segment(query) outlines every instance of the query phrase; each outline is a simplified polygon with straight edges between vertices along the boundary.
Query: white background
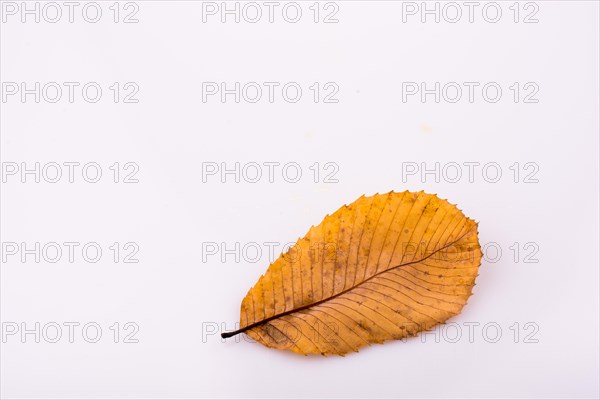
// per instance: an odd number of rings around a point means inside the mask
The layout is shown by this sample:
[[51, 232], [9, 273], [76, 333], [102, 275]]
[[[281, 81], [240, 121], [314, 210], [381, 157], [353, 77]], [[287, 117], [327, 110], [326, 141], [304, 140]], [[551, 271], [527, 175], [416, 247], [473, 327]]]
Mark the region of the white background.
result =
[[[466, 6], [459, 22], [420, 20], [420, 14], [403, 18], [402, 2], [337, 1], [337, 23], [313, 23], [312, 2], [301, 4], [303, 15], [299, 23], [287, 23], [277, 8], [274, 22], [221, 22], [217, 14], [203, 23], [201, 2], [138, 1], [137, 23], [113, 22], [112, 2], [100, 2], [103, 13], [99, 23], [85, 22], [78, 7], [70, 24], [66, 15], [56, 24], [4, 13], [1, 29], [1, 82], [6, 83], [97, 82], [104, 90], [98, 103], [85, 102], [78, 89], [71, 104], [65, 91], [57, 103], [8, 95], [1, 104], [1, 156], [4, 170], [15, 164], [97, 162], [104, 173], [98, 183], [86, 183], [78, 168], [72, 184], [64, 174], [58, 183], [6, 175], [1, 194], [2, 243], [98, 243], [104, 252], [97, 264], [83, 260], [79, 246], [72, 264], [66, 254], [56, 263], [6, 253], [1, 269], [1, 393], [4, 398], [471, 398], [599, 398], [598, 78], [598, 3], [594, 1], [537, 1], [536, 23], [523, 23], [524, 16], [535, 9], [522, 3], [517, 24], [510, 2], [499, 2], [503, 14], [496, 24], [482, 18], [482, 2], [469, 24]], [[292, 243], [327, 214], [365, 194], [407, 189], [428, 191], [449, 199], [480, 223], [480, 241], [490, 251], [482, 263], [474, 294], [451, 328], [420, 338], [372, 346], [345, 357], [308, 357], [272, 350], [239, 338], [222, 342], [215, 329], [234, 330], [241, 299], [270, 263], [264, 242]], [[297, 82], [304, 90], [299, 102], [288, 103], [277, 90], [273, 104], [264, 96], [257, 104], [214, 96], [202, 102], [202, 82], [281, 82]], [[265, 174], [257, 184], [232, 175], [201, 177], [205, 163], [298, 163], [303, 171], [299, 183], [276, 168], [273, 184]], [[472, 104], [465, 93], [458, 103], [413, 96], [402, 102], [403, 83], [479, 82]], [[262, 247], [262, 258], [252, 263], [254, 253], [239, 257], [203, 254], [203, 243]], [[112, 83], [137, 83], [139, 103], [113, 102]], [[136, 162], [138, 183], [113, 183], [113, 163]], [[137, 263], [113, 262], [112, 243], [137, 243]], [[312, 83], [337, 83], [336, 103], [313, 102]], [[514, 102], [513, 82], [537, 84], [536, 103]], [[504, 92], [494, 104], [481, 97], [481, 85], [495, 81]], [[97, 343], [88, 343], [80, 330], [87, 323], [97, 323], [103, 334]], [[402, 176], [411, 163], [433, 169], [439, 161], [440, 174]], [[10, 327], [33, 329], [40, 323], [39, 344], [34, 335], [6, 334]], [[124, 343], [127, 321], [138, 327], [137, 343]], [[335, 183], [324, 182], [324, 163], [336, 164]], [[63, 326], [62, 337], [53, 344], [54, 330], [40, 331], [53, 322]], [[496, 183], [493, 170], [481, 171], [486, 163], [500, 166], [502, 175]], [[464, 162], [480, 162], [470, 183]], [[455, 176], [448, 163], [463, 165], [461, 179], [451, 183]], [[66, 322], [80, 323], [70, 344]], [[114, 344], [114, 322], [119, 322], [120, 337]], [[322, 171], [314, 183], [314, 162]], [[469, 336], [468, 323], [479, 324]]]

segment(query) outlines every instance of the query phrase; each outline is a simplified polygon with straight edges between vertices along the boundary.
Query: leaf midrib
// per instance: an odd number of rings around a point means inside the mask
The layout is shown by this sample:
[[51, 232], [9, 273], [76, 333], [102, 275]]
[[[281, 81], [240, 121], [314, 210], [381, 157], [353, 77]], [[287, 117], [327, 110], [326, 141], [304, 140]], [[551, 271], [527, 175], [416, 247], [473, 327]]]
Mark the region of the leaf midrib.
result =
[[313, 303], [309, 304], [283, 312], [253, 323], [237, 330], [223, 333], [221, 334], [222, 338], [226, 338], [231, 337], [267, 323], [273, 320], [310, 308], [329, 301], [338, 297], [355, 289], [363, 284], [380, 275], [387, 272], [404, 266], [421, 263], [436, 254], [453, 245], [462, 239], [475, 228], [478, 226], [476, 224], [468, 230], [462, 235], [452, 242], [423, 258], [419, 260], [397, 265], [398, 266], [391, 267], [376, 273], [370, 277], [351, 287], [338, 293]]

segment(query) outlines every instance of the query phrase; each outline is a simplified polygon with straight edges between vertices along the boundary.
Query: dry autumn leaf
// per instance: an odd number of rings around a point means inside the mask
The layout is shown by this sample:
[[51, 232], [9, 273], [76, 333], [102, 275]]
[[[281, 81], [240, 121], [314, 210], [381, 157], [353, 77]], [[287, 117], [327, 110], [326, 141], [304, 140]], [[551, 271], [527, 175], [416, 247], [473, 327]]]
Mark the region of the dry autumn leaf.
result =
[[362, 196], [352, 204], [344, 206], [315, 226], [288, 251], [275, 260], [242, 301], [239, 330], [221, 334], [227, 338], [242, 332], [268, 347], [291, 350], [301, 354], [343, 355], [368, 344], [413, 336], [459, 314], [472, 292], [482, 255], [478, 241], [477, 223], [467, 217], [454, 205], [436, 196], [422, 192], [377, 194], [370, 197]]

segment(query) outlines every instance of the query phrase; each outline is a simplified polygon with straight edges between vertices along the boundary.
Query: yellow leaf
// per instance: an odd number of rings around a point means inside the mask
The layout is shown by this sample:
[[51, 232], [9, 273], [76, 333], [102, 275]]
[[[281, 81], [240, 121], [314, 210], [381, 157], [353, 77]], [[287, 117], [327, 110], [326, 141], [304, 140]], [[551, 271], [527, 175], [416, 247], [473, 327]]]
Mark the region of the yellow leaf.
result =
[[414, 336], [420, 331], [427, 330], [459, 313], [472, 292], [482, 255], [478, 241], [477, 223], [467, 217], [455, 206], [436, 196], [422, 192], [407, 192], [379, 194], [369, 197], [362, 196], [352, 204], [344, 206], [315, 226], [288, 251], [275, 260], [242, 301], [239, 330], [221, 334], [227, 338], [242, 332], [266, 346], [279, 349], [288, 349], [300, 354], [342, 355], [368, 344]]

